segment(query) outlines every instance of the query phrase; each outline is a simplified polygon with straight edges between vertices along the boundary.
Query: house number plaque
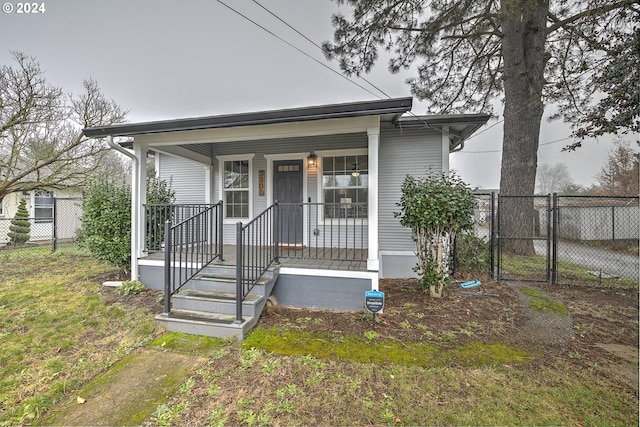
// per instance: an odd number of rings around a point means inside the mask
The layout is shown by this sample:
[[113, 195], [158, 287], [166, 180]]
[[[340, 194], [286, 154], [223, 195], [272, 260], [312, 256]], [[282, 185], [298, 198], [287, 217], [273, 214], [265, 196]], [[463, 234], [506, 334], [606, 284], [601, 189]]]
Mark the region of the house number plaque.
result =
[[265, 194], [265, 170], [259, 170], [258, 175], [258, 190], [259, 196], [264, 196]]

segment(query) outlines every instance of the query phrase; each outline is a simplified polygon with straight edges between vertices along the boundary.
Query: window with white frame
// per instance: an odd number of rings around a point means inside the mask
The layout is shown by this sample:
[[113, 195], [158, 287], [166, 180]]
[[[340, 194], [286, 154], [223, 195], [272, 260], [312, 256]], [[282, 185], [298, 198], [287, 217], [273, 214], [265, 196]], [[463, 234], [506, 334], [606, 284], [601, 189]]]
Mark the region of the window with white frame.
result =
[[368, 156], [364, 154], [356, 154], [352, 155], [326, 156], [322, 158], [322, 192], [325, 205], [325, 218], [366, 218], [368, 214], [367, 202], [368, 198]]
[[53, 194], [43, 190], [36, 190], [34, 196], [34, 214], [35, 222], [47, 222], [53, 220], [53, 215], [54, 203]]
[[225, 160], [223, 163], [223, 188], [226, 218], [249, 218], [250, 204], [250, 160], [247, 159], [243, 160]]

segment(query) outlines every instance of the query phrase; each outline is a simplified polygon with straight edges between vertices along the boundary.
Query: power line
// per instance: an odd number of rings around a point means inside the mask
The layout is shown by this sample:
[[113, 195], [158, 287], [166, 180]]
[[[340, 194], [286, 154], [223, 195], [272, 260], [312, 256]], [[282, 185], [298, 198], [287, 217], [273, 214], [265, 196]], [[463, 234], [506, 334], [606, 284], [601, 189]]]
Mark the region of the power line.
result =
[[[303, 33], [281, 18], [276, 14], [260, 3], [256, 0], [251, 0], [256, 4], [268, 13], [274, 17], [295, 32], [317, 48], [322, 52], [322, 47]], [[359, 75], [357, 76], [364, 81], [377, 90], [385, 96], [390, 99], [391, 97], [381, 89], [374, 84], [370, 81], [363, 77]], [[379, 98], [381, 98], [377, 95], [373, 95]], [[356, 83], [350, 80], [352, 83]]]
[[[501, 149], [497, 150], [475, 151], [459, 151], [460, 153], [469, 154], [477, 154], [492, 153], [496, 153], [501, 152], [504, 150]], [[561, 142], [567, 140], [573, 139], [573, 137], [569, 136], [571, 137], [567, 137], [547, 142], [538, 144], [538, 148], [539, 147], [556, 143]]]
[[323, 63], [307, 53], [290, 43], [284, 39], [258, 23], [220, 0], [216, 1], [235, 13], [256, 26], [289, 46], [325, 68], [341, 77], [369, 93], [375, 97], [380, 98], [379, 96], [363, 86], [357, 83]]

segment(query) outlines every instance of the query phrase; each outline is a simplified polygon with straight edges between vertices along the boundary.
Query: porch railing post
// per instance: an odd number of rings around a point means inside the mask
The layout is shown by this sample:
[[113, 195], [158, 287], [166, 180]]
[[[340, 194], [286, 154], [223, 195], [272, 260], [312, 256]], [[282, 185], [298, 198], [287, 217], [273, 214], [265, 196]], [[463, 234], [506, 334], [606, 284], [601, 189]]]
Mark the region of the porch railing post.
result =
[[164, 314], [170, 314], [171, 286], [171, 258], [172, 248], [171, 221], [169, 218], [165, 223], [165, 252], [164, 275]]
[[243, 279], [244, 269], [243, 254], [244, 250], [243, 245], [243, 229], [242, 222], [237, 222], [236, 227], [236, 319], [233, 323], [240, 324], [243, 322], [242, 313], [242, 304], [244, 296], [243, 293]]
[[278, 201], [275, 202], [274, 219], [273, 229], [274, 237], [274, 246], [275, 262], [279, 264], [279, 248], [280, 246], [279, 237], [280, 229], [279, 231], [280, 217], [280, 206]]
[[218, 234], [218, 240], [219, 260], [224, 261], [223, 255], [224, 251], [224, 241], [223, 237], [224, 227], [223, 221], [224, 215], [224, 207], [223, 200], [220, 200], [219, 202], [217, 222], [219, 227]]

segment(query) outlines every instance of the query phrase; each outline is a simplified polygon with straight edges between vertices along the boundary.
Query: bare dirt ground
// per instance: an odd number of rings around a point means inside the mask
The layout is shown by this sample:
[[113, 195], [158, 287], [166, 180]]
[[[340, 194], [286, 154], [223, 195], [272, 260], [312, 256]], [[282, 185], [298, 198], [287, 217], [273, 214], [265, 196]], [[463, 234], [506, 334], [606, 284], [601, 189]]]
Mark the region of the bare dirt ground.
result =
[[[383, 337], [403, 342], [430, 341], [446, 341], [455, 344], [473, 341], [510, 343], [540, 355], [539, 364], [559, 358], [567, 359], [575, 369], [605, 368], [623, 376], [637, 389], [638, 385], [639, 289], [572, 285], [553, 286], [536, 283], [519, 282], [503, 283], [480, 277], [483, 286], [465, 291], [455, 284], [450, 284], [442, 298], [433, 298], [418, 288], [416, 280], [381, 280], [380, 290], [386, 293], [384, 312], [376, 317], [375, 331]], [[339, 313], [268, 305], [260, 319], [258, 327], [304, 327], [305, 330], [333, 334], [362, 336], [373, 328], [371, 314], [359, 313]], [[148, 309], [154, 314], [163, 311], [160, 292], [147, 290], [138, 295], [123, 296], [108, 288], [102, 288], [103, 300], [108, 303], [117, 303]], [[522, 288], [536, 290], [565, 305], [569, 311], [567, 316], [528, 308], [529, 298], [523, 297]]]

